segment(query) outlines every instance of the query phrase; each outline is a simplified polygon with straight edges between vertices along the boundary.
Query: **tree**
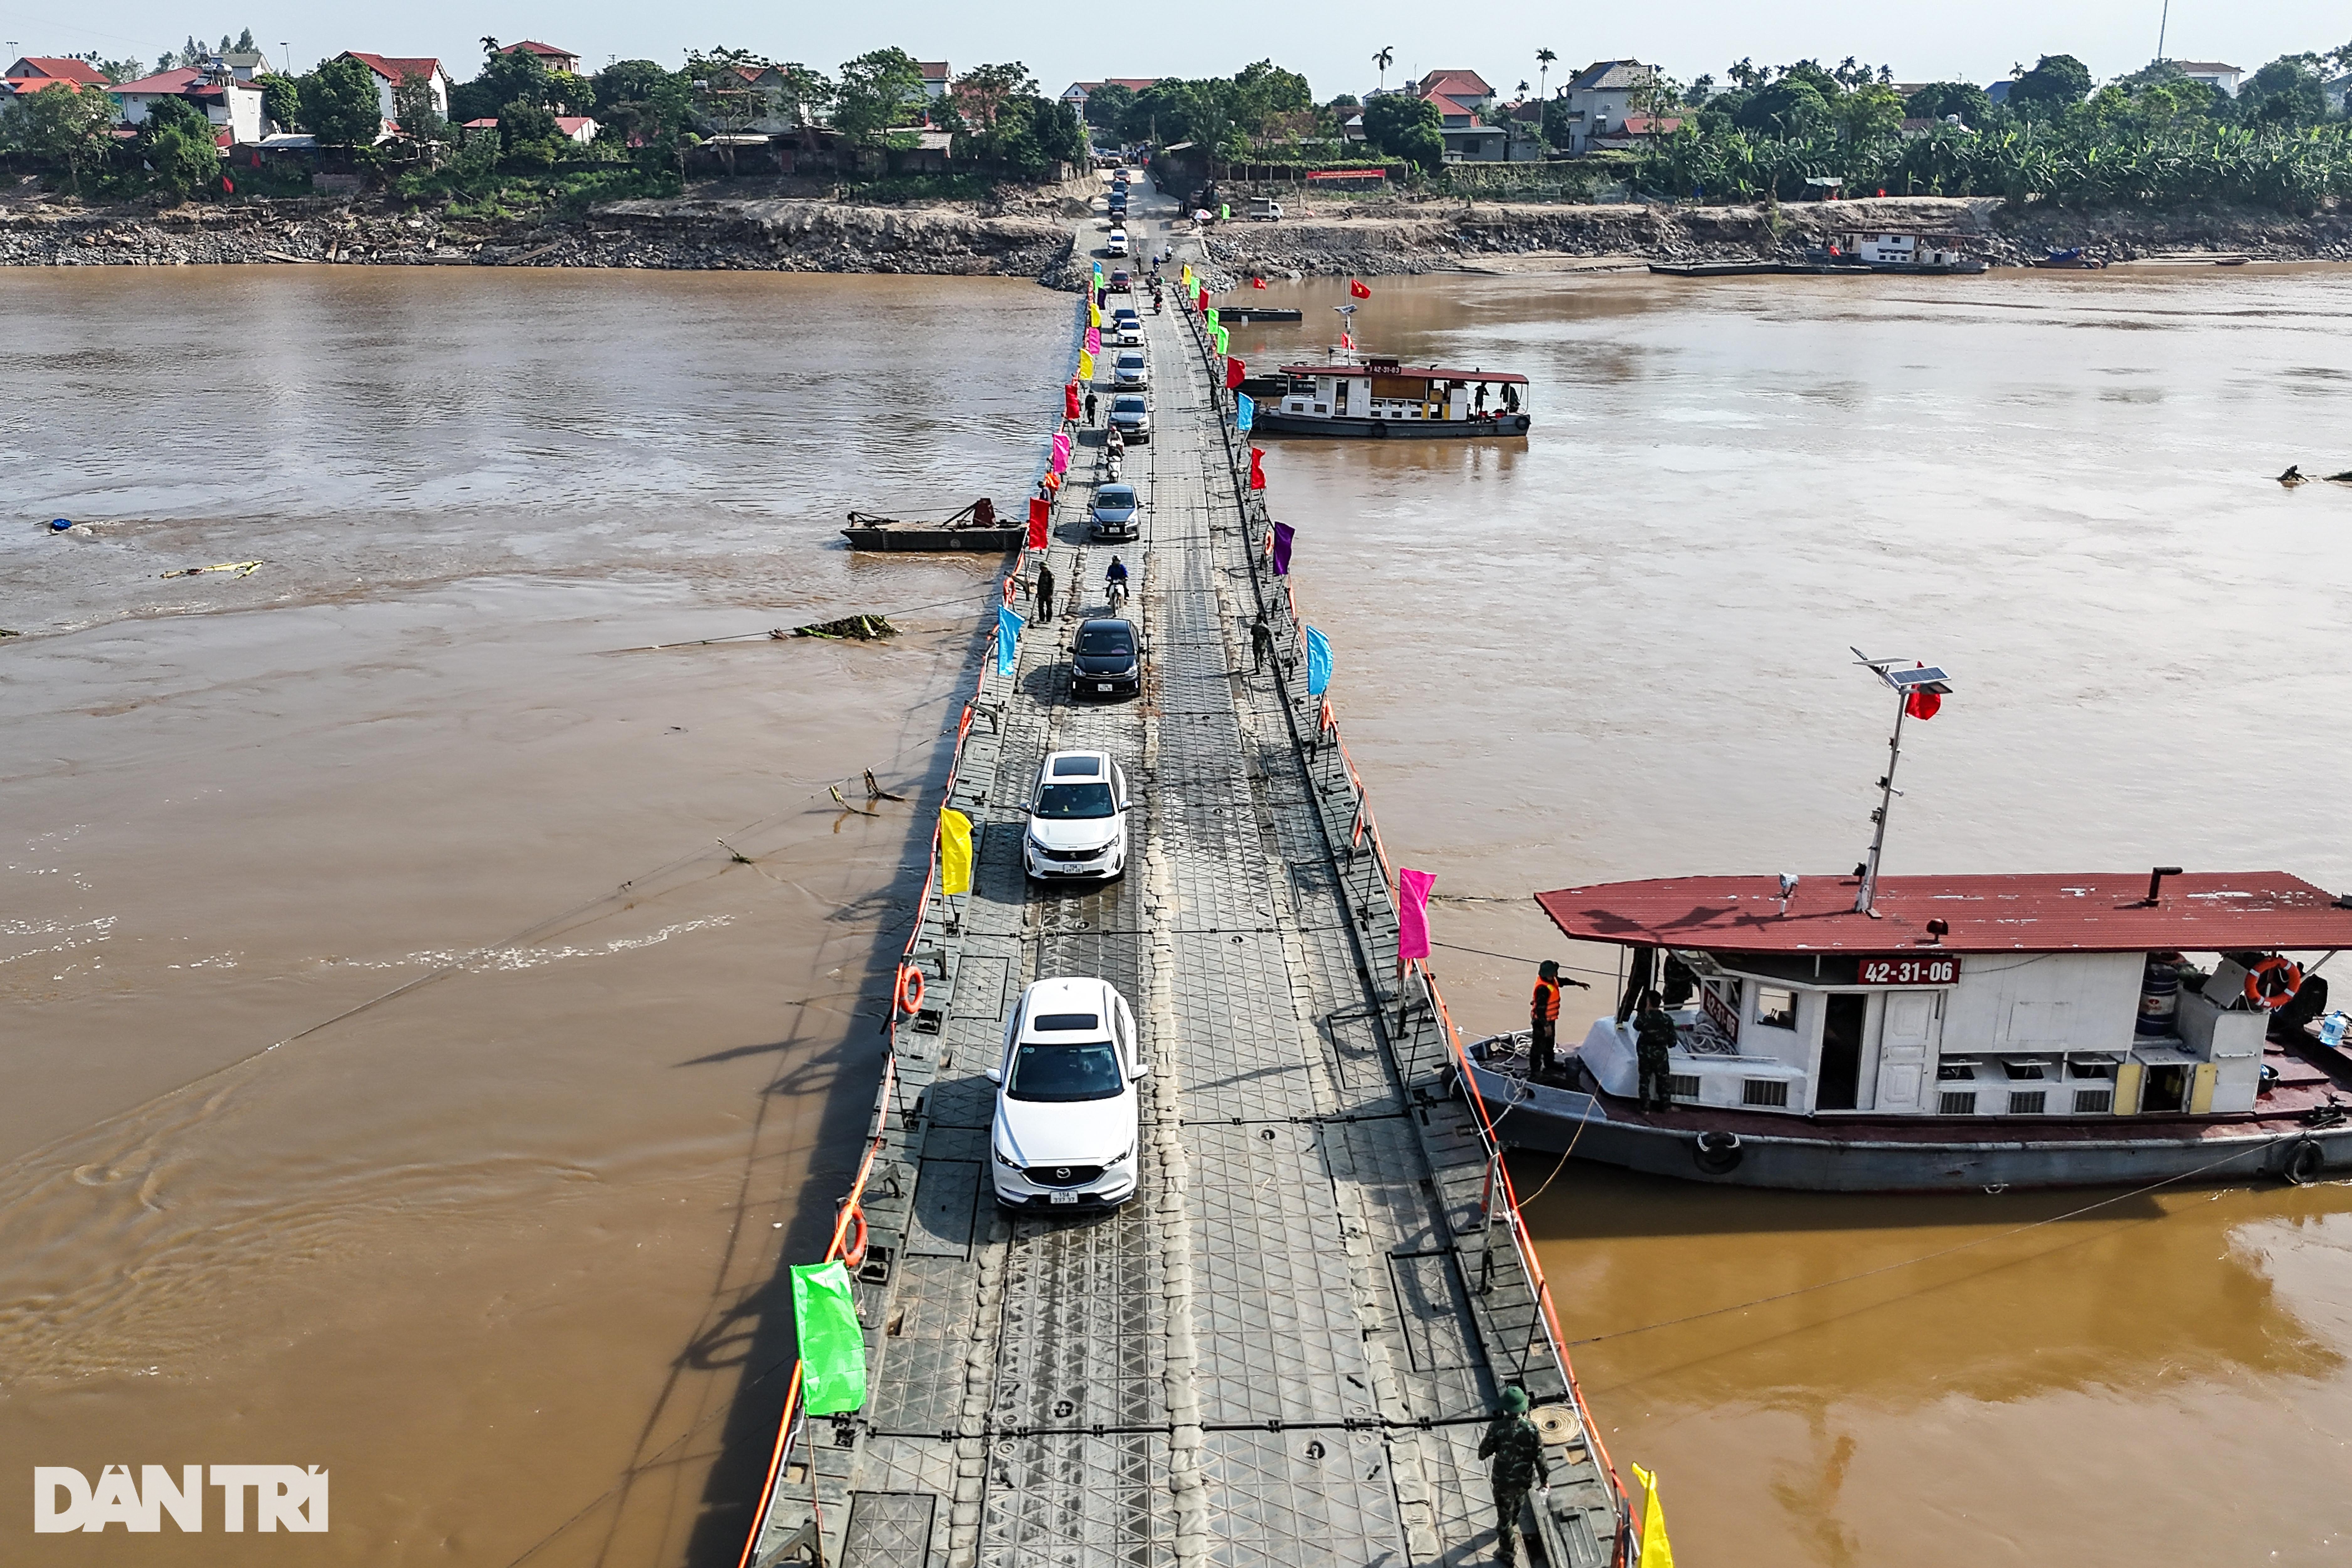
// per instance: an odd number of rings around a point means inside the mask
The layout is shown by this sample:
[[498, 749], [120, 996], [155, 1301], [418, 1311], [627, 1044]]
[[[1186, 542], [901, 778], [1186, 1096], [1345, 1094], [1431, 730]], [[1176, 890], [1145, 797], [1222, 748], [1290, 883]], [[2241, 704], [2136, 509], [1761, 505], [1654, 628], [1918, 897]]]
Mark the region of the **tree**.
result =
[[977, 67], [957, 79], [946, 97], [970, 130], [983, 132], [993, 129], [1000, 117], [1019, 100], [1038, 98], [1039, 84], [1024, 65], [1018, 61]]
[[1393, 63], [1394, 52], [1391, 47], [1383, 47], [1371, 57], [1379, 74], [1379, 87], [1381, 93], [1385, 94], [1385, 72]]
[[1277, 121], [1286, 117], [1309, 111], [1314, 108], [1309, 84], [1304, 76], [1274, 65], [1270, 59], [1262, 59], [1245, 68], [1233, 79], [1230, 110], [1238, 129], [1247, 137], [1263, 142]]
[[481, 69], [472, 80], [455, 87], [450, 97], [450, 115], [460, 122], [499, 114], [504, 104], [519, 100], [543, 105], [560, 98], [576, 110], [593, 100], [593, 87], [551, 74], [539, 56], [520, 48], [501, 53], [495, 37], [484, 37], [485, 58]]
[[263, 91], [264, 116], [284, 130], [291, 130], [300, 118], [300, 83], [294, 78], [273, 74], [256, 78]]
[[2235, 106], [2238, 119], [2244, 123], [2295, 127], [2314, 125], [2326, 118], [2327, 110], [2321, 58], [2314, 53], [2282, 57], [2260, 68], [2239, 90]]
[[1937, 120], [1958, 114], [1962, 123], [1973, 129], [1982, 129], [1993, 119], [1993, 103], [1982, 88], [1971, 82], [1943, 81], [1928, 84], [1908, 99], [1906, 105], [1909, 117]]
[[1085, 120], [1089, 124], [1105, 130], [1117, 130], [1138, 96], [1133, 89], [1117, 83], [1107, 82], [1087, 95], [1085, 105]]
[[80, 174], [100, 163], [111, 148], [114, 104], [104, 91], [68, 83], [23, 93], [16, 100], [4, 125], [25, 153], [35, 161], [65, 169], [70, 189], [79, 195]]
[[1899, 132], [1908, 107], [1904, 98], [1890, 84], [1866, 79], [1829, 106], [1844, 139], [1850, 142], [1862, 142]]
[[903, 122], [910, 111], [925, 100], [924, 80], [919, 64], [902, 49], [893, 47], [872, 51], [843, 64], [835, 96], [833, 121], [835, 131], [856, 142], [873, 142], [886, 131]]
[[518, 99], [502, 107], [498, 117], [501, 144], [510, 151], [520, 145], [556, 142], [560, 132], [553, 111], [545, 105]]
[[142, 137], [146, 159], [153, 171], [157, 185], [167, 194], [184, 200], [211, 187], [220, 175], [220, 158], [212, 124], [197, 110], [194, 125], [184, 119], [175, 119], [150, 138]]
[[355, 58], [343, 57], [322, 63], [317, 70], [300, 80], [299, 100], [301, 121], [323, 145], [372, 147], [382, 131], [376, 77], [370, 68]]
[[1780, 79], [1748, 94], [1730, 119], [1738, 129], [1787, 138], [1800, 135], [1829, 120], [1829, 104], [1812, 82], [1803, 78], [1784, 73]]
[[1404, 93], [1381, 95], [1365, 106], [1363, 115], [1367, 141], [1373, 148], [1410, 163], [1426, 172], [1436, 169], [1444, 161], [1443, 118], [1435, 104]]
[[1558, 57], [1555, 52], [1548, 48], [1539, 48], [1535, 55], [1539, 66], [1538, 100], [1549, 100], [1548, 74], [1549, 66], [1557, 62]]
[[2083, 101], [2089, 96], [2093, 82], [2090, 71], [2080, 60], [2070, 55], [2043, 55], [2032, 70], [2018, 73], [2009, 91], [2007, 101], [2011, 108], [2030, 112], [2042, 110], [2058, 110]]
[[405, 76], [394, 86], [394, 118], [402, 134], [410, 141], [421, 143], [444, 140], [448, 129], [435, 102], [429, 79], [421, 76]]
[[1752, 93], [1765, 85], [1769, 80], [1770, 72], [1769, 68], [1756, 68], [1750, 57], [1743, 57], [1740, 60], [1727, 68], [1726, 76], [1739, 91]]

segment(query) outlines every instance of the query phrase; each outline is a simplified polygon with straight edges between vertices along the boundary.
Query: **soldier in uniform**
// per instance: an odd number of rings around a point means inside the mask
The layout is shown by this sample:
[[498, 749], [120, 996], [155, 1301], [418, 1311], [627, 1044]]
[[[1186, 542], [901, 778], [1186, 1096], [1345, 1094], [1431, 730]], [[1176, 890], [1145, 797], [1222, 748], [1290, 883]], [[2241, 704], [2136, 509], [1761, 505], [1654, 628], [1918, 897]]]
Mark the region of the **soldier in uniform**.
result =
[[1497, 1561], [1508, 1568], [1516, 1568], [1519, 1535], [1518, 1521], [1532, 1485], [1539, 1481], [1548, 1494], [1549, 1467], [1542, 1452], [1542, 1438], [1528, 1415], [1529, 1400], [1525, 1389], [1513, 1385], [1503, 1390], [1501, 1411], [1494, 1417], [1477, 1453], [1481, 1459], [1492, 1458], [1490, 1479], [1498, 1513]]
[[1667, 1082], [1669, 1068], [1669, 1052], [1677, 1037], [1674, 1020], [1663, 1008], [1658, 992], [1645, 991], [1642, 999], [1642, 1007], [1635, 1019], [1636, 1046], [1641, 1108], [1645, 1111], [1652, 1110], [1654, 1093], [1657, 1110], [1664, 1111], [1672, 1106]]

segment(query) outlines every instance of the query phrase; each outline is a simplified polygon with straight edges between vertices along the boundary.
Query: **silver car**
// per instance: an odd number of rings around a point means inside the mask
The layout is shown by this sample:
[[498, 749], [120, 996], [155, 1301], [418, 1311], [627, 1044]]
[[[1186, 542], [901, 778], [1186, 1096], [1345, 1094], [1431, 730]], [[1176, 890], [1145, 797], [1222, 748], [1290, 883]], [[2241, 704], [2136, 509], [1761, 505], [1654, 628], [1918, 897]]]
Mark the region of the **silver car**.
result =
[[1130, 387], [1140, 388], [1149, 385], [1150, 376], [1148, 357], [1140, 349], [1122, 349], [1117, 355], [1114, 362], [1116, 384], [1123, 388]]

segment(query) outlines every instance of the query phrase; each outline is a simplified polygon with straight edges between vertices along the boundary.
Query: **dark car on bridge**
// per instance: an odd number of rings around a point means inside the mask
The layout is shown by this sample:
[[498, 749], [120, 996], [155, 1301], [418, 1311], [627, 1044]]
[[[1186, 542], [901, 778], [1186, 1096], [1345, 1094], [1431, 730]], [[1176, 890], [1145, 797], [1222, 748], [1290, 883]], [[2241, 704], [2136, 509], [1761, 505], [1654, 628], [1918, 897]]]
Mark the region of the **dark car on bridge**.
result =
[[1141, 641], [1133, 624], [1123, 618], [1091, 618], [1080, 624], [1073, 644], [1072, 689], [1074, 697], [1085, 698], [1139, 695]]

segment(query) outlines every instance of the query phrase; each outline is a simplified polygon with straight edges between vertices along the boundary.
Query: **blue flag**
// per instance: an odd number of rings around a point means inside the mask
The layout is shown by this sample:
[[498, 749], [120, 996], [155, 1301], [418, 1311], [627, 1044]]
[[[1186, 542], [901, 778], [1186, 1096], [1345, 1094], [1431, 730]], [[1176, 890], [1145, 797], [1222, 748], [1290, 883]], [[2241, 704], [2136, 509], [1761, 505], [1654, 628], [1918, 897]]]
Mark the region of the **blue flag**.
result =
[[1306, 629], [1308, 689], [1311, 695], [1320, 696], [1328, 689], [1332, 671], [1332, 659], [1329, 645], [1322, 633], [1309, 625]]
[[997, 636], [997, 670], [1000, 675], [1010, 676], [1014, 670], [1019, 633], [1024, 623], [1022, 616], [1010, 605], [1000, 605]]
[[1237, 429], [1245, 434], [1251, 431], [1254, 424], [1255, 405], [1254, 398], [1245, 394], [1239, 394], [1237, 400]]

